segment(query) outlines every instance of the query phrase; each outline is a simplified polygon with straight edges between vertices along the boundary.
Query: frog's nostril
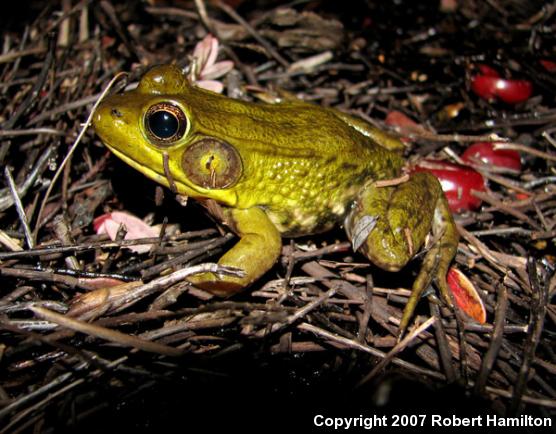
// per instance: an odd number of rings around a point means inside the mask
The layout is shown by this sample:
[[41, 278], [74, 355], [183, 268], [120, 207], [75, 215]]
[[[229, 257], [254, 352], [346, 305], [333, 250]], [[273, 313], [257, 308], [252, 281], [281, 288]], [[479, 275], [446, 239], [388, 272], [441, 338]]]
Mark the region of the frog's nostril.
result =
[[122, 113], [118, 110], [119, 109], [113, 108], [111, 111], [112, 116], [117, 117], [122, 117]]

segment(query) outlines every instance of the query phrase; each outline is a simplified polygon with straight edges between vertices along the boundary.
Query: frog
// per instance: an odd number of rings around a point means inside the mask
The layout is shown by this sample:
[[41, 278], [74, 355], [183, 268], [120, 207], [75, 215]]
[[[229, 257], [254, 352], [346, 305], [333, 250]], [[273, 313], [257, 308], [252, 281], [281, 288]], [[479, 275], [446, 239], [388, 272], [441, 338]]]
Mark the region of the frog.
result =
[[440, 183], [432, 174], [425, 172], [407, 174], [403, 143], [396, 137], [354, 115], [292, 97], [262, 102], [232, 98], [195, 86], [180, 67], [170, 64], [154, 66], [143, 75], [136, 88], [109, 96], [100, 103], [93, 117], [93, 126], [100, 139], [117, 157], [154, 181], [169, 188], [175, 194], [194, 199], [203, 205], [211, 216], [232, 230], [240, 239], [217, 261], [220, 266], [243, 270], [242, 277], [206, 272], [188, 278], [191, 284], [216, 296], [229, 297], [249, 287], [271, 269], [280, 257], [283, 238], [312, 235], [343, 225], [354, 248], [380, 268], [397, 273], [415, 256], [422, 255], [423, 259], [399, 324], [400, 335], [405, 331], [424, 291], [434, 280], [446, 303], [453, 307], [445, 276], [458, 248], [458, 233]]

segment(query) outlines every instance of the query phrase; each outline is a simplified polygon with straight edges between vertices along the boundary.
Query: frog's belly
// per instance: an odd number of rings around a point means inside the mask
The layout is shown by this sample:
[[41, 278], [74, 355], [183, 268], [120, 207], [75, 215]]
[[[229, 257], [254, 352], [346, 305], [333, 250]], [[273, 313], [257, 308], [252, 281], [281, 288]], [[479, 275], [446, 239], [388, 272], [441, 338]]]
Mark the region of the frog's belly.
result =
[[340, 193], [334, 193], [329, 196], [325, 194], [313, 201], [299, 202], [287, 207], [264, 207], [269, 218], [275, 225], [283, 237], [294, 237], [323, 232], [331, 229], [343, 220], [353, 201], [356, 188], [352, 188]]

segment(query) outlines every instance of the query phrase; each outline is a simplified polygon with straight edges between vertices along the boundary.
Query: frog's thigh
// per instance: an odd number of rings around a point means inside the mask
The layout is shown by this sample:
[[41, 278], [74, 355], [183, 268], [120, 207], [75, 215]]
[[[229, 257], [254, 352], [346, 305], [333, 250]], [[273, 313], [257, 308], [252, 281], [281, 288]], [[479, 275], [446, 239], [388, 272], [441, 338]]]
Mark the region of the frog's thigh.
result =
[[374, 263], [380, 267], [389, 271], [396, 271], [402, 268], [419, 250], [424, 242], [426, 235], [430, 232], [437, 200], [441, 192], [439, 183], [432, 175], [425, 173], [416, 173], [408, 181], [396, 186], [386, 187], [367, 186], [359, 195], [354, 208], [347, 217], [346, 228], [348, 235], [356, 247]]
[[217, 261], [219, 265], [240, 268], [245, 272], [245, 277], [219, 276], [213, 273], [203, 273], [187, 279], [195, 285], [217, 295], [226, 296], [240, 291], [251, 284], [271, 268], [278, 258], [281, 250], [281, 237], [276, 227], [269, 219], [262, 209], [258, 208], [249, 209], [227, 209], [223, 211], [226, 219], [240, 237], [239, 241]]

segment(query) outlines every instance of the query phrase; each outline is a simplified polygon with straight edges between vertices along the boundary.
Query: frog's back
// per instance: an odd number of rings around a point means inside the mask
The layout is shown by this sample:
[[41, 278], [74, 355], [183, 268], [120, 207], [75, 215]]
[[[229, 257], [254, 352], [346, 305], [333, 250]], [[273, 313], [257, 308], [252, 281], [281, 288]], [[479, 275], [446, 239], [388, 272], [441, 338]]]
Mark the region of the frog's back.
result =
[[[327, 230], [342, 219], [357, 192], [365, 182], [395, 176], [401, 168], [401, 158], [396, 154], [387, 150], [349, 125], [332, 110], [302, 102], [287, 102], [276, 104], [251, 103], [227, 98], [193, 88], [187, 98], [192, 98], [192, 136], [212, 136], [226, 141], [236, 148], [242, 157], [244, 174], [233, 188], [237, 192], [238, 201], [237, 206], [243, 208], [262, 206], [283, 235], [295, 236]], [[203, 107], [196, 114], [195, 107]]]
[[[197, 117], [193, 108], [194, 123], [199, 129], [199, 133], [240, 139], [248, 150], [255, 152], [260, 152], [265, 155], [270, 151], [286, 156], [311, 155], [316, 158], [336, 157], [340, 154], [346, 157], [368, 151], [372, 152], [376, 145], [370, 140], [362, 140], [361, 134], [334, 114], [334, 110], [325, 109], [319, 106], [299, 101], [289, 101], [276, 104], [255, 103], [232, 99], [193, 87], [188, 97], [196, 99], [190, 107], [201, 107]], [[247, 135], [250, 140], [245, 142]]]

